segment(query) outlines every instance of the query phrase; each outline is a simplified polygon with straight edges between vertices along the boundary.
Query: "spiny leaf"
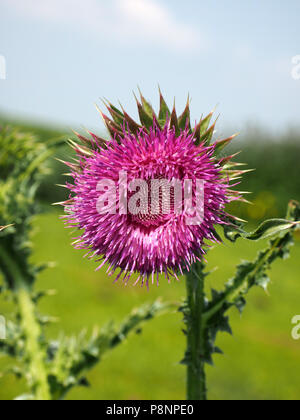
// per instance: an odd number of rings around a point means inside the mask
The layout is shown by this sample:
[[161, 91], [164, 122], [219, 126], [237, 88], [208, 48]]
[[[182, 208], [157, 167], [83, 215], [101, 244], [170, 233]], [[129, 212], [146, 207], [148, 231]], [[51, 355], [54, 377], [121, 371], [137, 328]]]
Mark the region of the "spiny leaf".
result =
[[[245, 297], [251, 288], [257, 285], [266, 291], [270, 280], [268, 272], [273, 262], [280, 258], [283, 259], [288, 258], [290, 249], [293, 244], [293, 232], [299, 225], [294, 223], [299, 220], [300, 210], [300, 204], [292, 200], [289, 205], [287, 215], [288, 220], [282, 221], [280, 218], [278, 222], [268, 221], [257, 229], [255, 234], [246, 234], [254, 241], [257, 236], [267, 238], [272, 231], [272, 235], [276, 231], [274, 239], [270, 240], [268, 246], [265, 250], [259, 252], [256, 258], [253, 262], [249, 261], [243, 261], [237, 267], [235, 275], [228, 282], [223, 291], [212, 291], [212, 300], [206, 303], [206, 307], [202, 317], [202, 321], [205, 325], [206, 347], [207, 351], [206, 358], [207, 363], [212, 363], [212, 355], [217, 351], [214, 344], [219, 331], [226, 331], [226, 325], [230, 333], [230, 329], [228, 319], [225, 315], [228, 310], [235, 306], [241, 314], [246, 304]], [[281, 231], [284, 225], [288, 221], [288, 232]], [[237, 221], [236, 228], [240, 225]]]
[[54, 399], [60, 399], [66, 395], [74, 386], [86, 384], [83, 379], [85, 374], [101, 361], [104, 354], [124, 342], [130, 333], [134, 332], [140, 333], [142, 324], [176, 306], [174, 304], [164, 303], [158, 300], [153, 303], [136, 309], [117, 327], [112, 322], [101, 330], [95, 329], [90, 339], [87, 340], [85, 330], [77, 337], [69, 337], [61, 336], [56, 342], [51, 342], [48, 349], [49, 379], [51, 389], [51, 393]]
[[233, 242], [234, 242], [240, 237], [250, 240], [254, 241], [261, 240], [277, 235], [283, 231], [290, 229], [294, 227], [299, 223], [291, 221], [284, 219], [269, 219], [271, 220], [264, 221], [254, 232], [248, 233], [238, 228], [237, 228], [235, 232], [232, 231], [225, 236]]
[[291, 200], [289, 203], [287, 213], [287, 219], [290, 220], [295, 221], [299, 221], [300, 219], [300, 203], [295, 200]]

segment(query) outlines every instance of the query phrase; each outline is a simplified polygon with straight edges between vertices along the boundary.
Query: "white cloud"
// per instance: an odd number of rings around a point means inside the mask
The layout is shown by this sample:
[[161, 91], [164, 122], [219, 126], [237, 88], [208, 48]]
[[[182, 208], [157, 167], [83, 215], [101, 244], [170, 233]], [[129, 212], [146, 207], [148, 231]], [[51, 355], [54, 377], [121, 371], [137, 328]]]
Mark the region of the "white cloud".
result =
[[141, 44], [148, 43], [158, 45], [176, 50], [193, 50], [202, 46], [199, 31], [190, 26], [181, 22], [173, 16], [169, 9], [160, 4], [155, 0], [39, 0], [2, 0], [8, 8], [13, 10], [24, 16], [36, 19], [56, 23], [72, 25], [81, 28], [87, 33], [100, 38], [107, 36], [119, 43]]
[[200, 44], [200, 35], [196, 30], [189, 26], [177, 21], [171, 14], [168, 9], [152, 0], [118, 0], [117, 2], [119, 10], [121, 11], [127, 24], [128, 31], [131, 32], [132, 37], [138, 35], [145, 39], [151, 40], [169, 47], [189, 50], [198, 47]]

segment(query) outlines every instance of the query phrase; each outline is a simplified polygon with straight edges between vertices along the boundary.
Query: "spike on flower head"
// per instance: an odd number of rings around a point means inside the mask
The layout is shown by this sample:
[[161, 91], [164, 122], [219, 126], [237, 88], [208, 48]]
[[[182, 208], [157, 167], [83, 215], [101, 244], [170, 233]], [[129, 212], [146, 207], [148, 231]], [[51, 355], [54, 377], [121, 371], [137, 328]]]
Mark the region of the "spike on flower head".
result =
[[110, 118], [100, 111], [111, 138], [107, 141], [91, 133], [91, 141], [75, 132], [81, 144], [70, 143], [79, 158], [77, 164], [69, 164], [74, 182], [67, 185], [71, 193], [70, 198], [64, 205], [67, 213], [66, 224], [84, 231], [74, 244], [76, 248], [88, 249], [90, 257], [102, 262], [99, 269], [107, 263], [110, 276], [120, 268], [116, 281], [121, 278], [126, 285], [133, 274], [137, 274], [139, 282], [149, 284], [162, 273], [169, 279], [190, 268], [193, 263], [204, 258], [206, 241], [218, 242], [215, 225], [227, 223], [228, 219], [225, 209], [226, 203], [243, 198], [240, 194], [232, 189], [232, 183], [243, 171], [237, 169], [230, 157], [217, 157], [219, 153], [235, 136], [212, 143], [215, 123], [211, 127], [212, 112], [191, 128], [189, 98], [183, 113], [178, 117], [174, 106], [171, 113], [160, 91], [160, 109], [157, 115], [151, 105], [141, 94], [140, 100], [136, 98], [141, 123], [135, 122], [124, 109], [120, 110], [109, 102], [105, 102]]

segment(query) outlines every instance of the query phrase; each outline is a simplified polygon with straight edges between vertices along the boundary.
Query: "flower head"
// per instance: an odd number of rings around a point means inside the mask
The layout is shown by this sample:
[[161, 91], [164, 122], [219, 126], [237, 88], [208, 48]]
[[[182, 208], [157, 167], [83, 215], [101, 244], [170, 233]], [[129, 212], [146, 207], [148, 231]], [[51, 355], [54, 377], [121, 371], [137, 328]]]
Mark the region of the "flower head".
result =
[[67, 202], [63, 203], [68, 214], [66, 218], [66, 224], [84, 231], [74, 243], [74, 247], [87, 249], [90, 257], [101, 261], [100, 268], [107, 263], [110, 276], [119, 268], [118, 280], [123, 275], [123, 281], [127, 284], [132, 275], [137, 273], [136, 282], [147, 283], [157, 281], [160, 273], [169, 278], [190, 269], [193, 263], [204, 258], [206, 241], [218, 242], [218, 237], [215, 230], [215, 225], [225, 223], [229, 216], [225, 212], [225, 204], [240, 198], [239, 193], [231, 190], [230, 182], [242, 172], [233, 169], [229, 158], [217, 158], [216, 153], [228, 143], [232, 138], [210, 144], [215, 126], [208, 128], [212, 114], [202, 120], [193, 130], [190, 126], [188, 104], [182, 116], [178, 118], [175, 109], [170, 113], [162, 96], [160, 112], [158, 118], [147, 101], [141, 95], [142, 103], [137, 101], [142, 126], [135, 123], [123, 109], [123, 113], [108, 103], [107, 106], [113, 120], [102, 114], [111, 138], [107, 141], [90, 133], [92, 138], [88, 139], [76, 133], [83, 144], [71, 143], [78, 156], [78, 163], [68, 163], [74, 182], [67, 185], [72, 194]]

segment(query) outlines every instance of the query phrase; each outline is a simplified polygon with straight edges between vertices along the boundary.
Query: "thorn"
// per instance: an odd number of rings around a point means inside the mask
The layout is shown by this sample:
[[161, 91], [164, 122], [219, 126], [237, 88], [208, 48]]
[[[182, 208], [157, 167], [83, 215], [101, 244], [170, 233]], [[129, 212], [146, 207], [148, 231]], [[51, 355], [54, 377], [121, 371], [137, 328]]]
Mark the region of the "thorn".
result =
[[245, 194], [253, 194], [253, 192], [245, 191], [237, 191], [228, 189], [228, 192], [233, 193], [244, 195]]
[[100, 98], [101, 102], [103, 103], [106, 108], [109, 108], [111, 104], [110, 103], [107, 99], [103, 98]]
[[226, 145], [232, 141], [233, 139], [239, 135], [239, 133], [237, 133], [225, 139], [219, 140], [214, 143], [214, 144], [216, 147], [221, 146], [225, 147], [225, 145]]
[[141, 98], [142, 101], [144, 97], [143, 97], [140, 87], [137, 85], [138, 90]]
[[190, 105], [190, 93], [188, 93], [187, 102], [186, 107], [188, 107], [189, 109]]
[[219, 103], [217, 103], [213, 109], [210, 114], [213, 115], [218, 107], [219, 107]]
[[243, 174], [253, 172], [257, 170], [258, 169], [253, 168], [255, 169], [250, 169], [238, 171], [240, 173], [238, 174]]
[[95, 106], [100, 115], [103, 120], [106, 126], [106, 122], [105, 117], [107, 118], [96, 103], [95, 102]]
[[112, 104], [107, 98], [103, 97], [102, 100], [102, 101], [106, 102], [105, 101], [109, 104], [110, 107]]
[[67, 164], [67, 162], [55, 157], [54, 159], [59, 162], [65, 165]]
[[233, 139], [241, 134], [240, 133], [240, 132], [238, 132], [234, 134], [230, 137], [228, 138]]
[[242, 197], [237, 200], [244, 203], [246, 204], [253, 205], [254, 205], [254, 203]]
[[59, 205], [64, 206], [64, 202], [56, 202], [58, 203], [53, 203], [50, 205], [54, 206], [58, 206]]
[[142, 105], [141, 104], [136, 95], [134, 91], [133, 90], [133, 94], [135, 99], [138, 106]]
[[0, 227], [0, 232], [7, 228], [14, 226], [14, 224], [9, 224], [11, 225], [1, 226]]
[[83, 136], [79, 133], [76, 131], [72, 129], [72, 131], [75, 135], [78, 138], [82, 141], [87, 144], [90, 143], [90, 140], [87, 138]]
[[230, 217], [235, 220], [243, 223], [248, 223], [248, 221], [242, 219], [236, 216], [232, 216], [232, 214]]

